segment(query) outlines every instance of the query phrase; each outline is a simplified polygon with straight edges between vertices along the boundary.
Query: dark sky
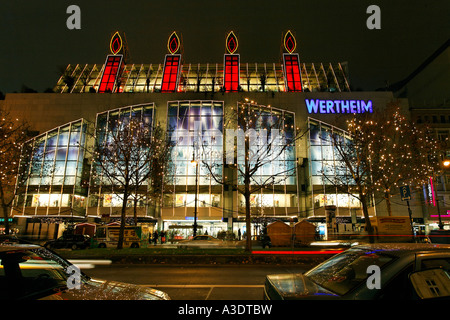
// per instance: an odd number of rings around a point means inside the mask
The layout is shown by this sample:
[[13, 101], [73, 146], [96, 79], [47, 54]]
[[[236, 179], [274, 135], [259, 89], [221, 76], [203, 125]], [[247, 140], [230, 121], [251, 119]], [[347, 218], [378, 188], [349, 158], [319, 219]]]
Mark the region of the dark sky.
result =
[[[450, 34], [450, 0], [417, 1], [409, 0], [312, 0], [308, 1], [246, 0], [192, 0], [178, 1], [130, 0], [88, 1], [82, 0], [64, 1], [0, 0], [0, 90], [4, 93], [20, 91], [23, 85], [41, 92], [55, 85], [61, 68], [71, 64], [102, 63], [109, 52], [109, 41], [113, 31], [120, 30], [125, 32], [132, 59], [135, 63], [162, 63], [167, 52], [166, 42], [173, 29], [182, 37], [185, 63], [222, 63], [227, 32], [233, 30], [238, 37], [241, 62], [279, 62], [282, 34], [289, 29], [296, 35], [297, 49], [303, 62], [348, 62], [352, 87], [371, 90], [384, 86], [387, 80], [391, 84], [406, 77], [447, 40]], [[66, 10], [71, 3], [81, 7], [81, 30], [69, 30], [66, 26], [67, 15]], [[371, 3], [381, 7], [381, 30], [369, 30], [366, 26], [367, 15], [366, 10]]]

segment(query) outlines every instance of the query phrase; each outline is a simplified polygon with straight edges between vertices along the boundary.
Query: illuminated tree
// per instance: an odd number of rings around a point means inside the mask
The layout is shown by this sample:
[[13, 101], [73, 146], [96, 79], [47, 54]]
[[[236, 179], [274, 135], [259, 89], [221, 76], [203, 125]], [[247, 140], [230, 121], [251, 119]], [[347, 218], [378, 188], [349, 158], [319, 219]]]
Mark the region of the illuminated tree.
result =
[[372, 178], [375, 185], [375, 191], [380, 192], [386, 203], [388, 214], [392, 215], [391, 203], [390, 199], [394, 193], [398, 192], [400, 185], [420, 186], [426, 183], [428, 179], [438, 167], [439, 163], [440, 145], [433, 137], [431, 130], [425, 126], [421, 127], [418, 126], [405, 117], [396, 102], [387, 105], [387, 112], [374, 114], [374, 125], [372, 129], [375, 133], [369, 143], [370, 158], [368, 158], [371, 171]]
[[11, 206], [14, 200], [16, 193], [15, 188], [17, 177], [19, 173], [19, 163], [21, 156], [22, 145], [28, 137], [28, 126], [27, 124], [16, 119], [11, 118], [8, 112], [0, 110], [0, 194], [0, 203], [3, 213], [5, 228], [5, 233], [9, 234], [10, 227], [8, 220]]
[[141, 197], [150, 198], [151, 193], [158, 194], [161, 199], [161, 184], [162, 178], [168, 167], [168, 161], [170, 144], [166, 138], [164, 130], [158, 125], [152, 128], [140, 119], [128, 115], [120, 118], [108, 121], [108, 125], [104, 127], [97, 127], [95, 139], [96, 143], [93, 148], [93, 173], [91, 177], [91, 187], [100, 186], [109, 190], [122, 199], [121, 220], [117, 249], [123, 249], [124, 232], [128, 200], [134, 198], [135, 202]]
[[392, 215], [391, 203], [390, 199], [393, 194], [399, 191], [401, 185], [419, 186], [425, 183], [439, 165], [440, 144], [433, 138], [430, 128], [417, 126], [403, 115], [397, 102], [391, 102], [384, 111], [371, 114], [355, 115], [347, 121], [346, 135], [337, 133], [331, 135], [337, 165], [333, 172], [333, 168], [327, 168], [323, 170], [324, 178], [339, 190], [357, 198], [361, 204], [369, 235], [372, 232], [368, 212], [368, 208], [375, 194], [381, 193], [386, 203], [388, 214]]

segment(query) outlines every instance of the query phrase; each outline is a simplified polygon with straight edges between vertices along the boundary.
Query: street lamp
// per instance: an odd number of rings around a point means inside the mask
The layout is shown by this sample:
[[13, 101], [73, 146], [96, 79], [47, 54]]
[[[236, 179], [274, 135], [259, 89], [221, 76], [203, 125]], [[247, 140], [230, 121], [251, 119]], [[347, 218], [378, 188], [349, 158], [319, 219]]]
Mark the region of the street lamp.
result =
[[195, 159], [194, 155], [193, 153], [193, 158], [191, 162], [195, 167], [196, 168], [195, 173], [195, 199], [194, 216], [193, 233], [193, 237], [195, 237], [197, 233], [197, 207], [198, 181], [198, 163]]

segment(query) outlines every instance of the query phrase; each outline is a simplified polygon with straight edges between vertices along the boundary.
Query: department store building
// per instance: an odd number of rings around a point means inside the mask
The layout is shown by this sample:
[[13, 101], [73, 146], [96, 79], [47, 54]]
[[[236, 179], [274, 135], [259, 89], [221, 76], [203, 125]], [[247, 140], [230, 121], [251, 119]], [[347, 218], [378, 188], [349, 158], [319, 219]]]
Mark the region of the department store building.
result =
[[[220, 231], [245, 231], [245, 200], [238, 190], [243, 187], [236, 168], [223, 163], [221, 158], [202, 155], [193, 142], [197, 129], [203, 135], [213, 131], [224, 135], [213, 144], [217, 152], [224, 153], [227, 121], [240, 106], [250, 107], [261, 115], [262, 124], [280, 118], [285, 129], [284, 134], [291, 137], [301, 132], [306, 133], [278, 157], [258, 170], [255, 184], [273, 176], [281, 177], [277, 182], [251, 196], [252, 216], [277, 219], [290, 223], [306, 218], [320, 226], [325, 222], [325, 206], [334, 206], [346, 229], [361, 224], [363, 216], [360, 204], [352, 195], [340, 193], [322, 177], [323, 169], [336, 166], [330, 134], [336, 132], [345, 135], [343, 123], [347, 115], [369, 113], [384, 109], [395, 97], [392, 91], [352, 91], [347, 63], [338, 62], [303, 62], [293, 31], [286, 31], [280, 44], [282, 53], [277, 61], [252, 63], [252, 57], [240, 56], [238, 37], [232, 30], [224, 40], [224, 55], [215, 57], [216, 63], [184, 62], [180, 38], [175, 31], [169, 37], [166, 48], [161, 44], [161, 60], [153, 63], [129, 61], [126, 42], [119, 32], [113, 33], [106, 57], [93, 57], [94, 64], [69, 64], [57, 82], [53, 93], [7, 94], [1, 106], [16, 116], [27, 121], [36, 135], [27, 142], [21, 164], [23, 169], [17, 183], [18, 194], [11, 213], [29, 233], [39, 223], [40, 233], [57, 234], [54, 225], [74, 221], [102, 222], [120, 218], [122, 202], [114, 187], [93, 183], [95, 169], [85, 148], [93, 143], [93, 130], [107, 129], [111, 119], [138, 119], [151, 128], [158, 124], [164, 127], [168, 135], [178, 141], [182, 137], [184, 142], [171, 156], [172, 170], [165, 174], [168, 182], [158, 201], [148, 201], [144, 195], [137, 200], [138, 223], [148, 223], [160, 230], [176, 229], [187, 237], [195, 217], [203, 232], [214, 235]], [[219, 184], [201, 164], [197, 167], [191, 164], [198, 157], [220, 166], [219, 175], [236, 178], [229, 184]], [[424, 225], [423, 194], [415, 194], [410, 205], [417, 225]], [[373, 200], [370, 204], [370, 215], [386, 215], [385, 203]], [[393, 201], [393, 210], [398, 215], [409, 215], [400, 199]], [[126, 215], [132, 218], [134, 202], [130, 198]], [[399, 99], [402, 106], [408, 111], [407, 99]]]

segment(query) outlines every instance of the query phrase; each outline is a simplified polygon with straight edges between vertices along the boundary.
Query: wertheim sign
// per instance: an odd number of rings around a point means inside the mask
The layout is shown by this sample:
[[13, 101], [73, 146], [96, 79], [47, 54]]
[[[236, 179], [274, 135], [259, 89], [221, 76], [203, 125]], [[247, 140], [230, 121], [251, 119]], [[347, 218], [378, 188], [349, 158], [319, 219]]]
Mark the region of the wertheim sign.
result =
[[337, 113], [363, 113], [367, 112], [371, 113], [373, 112], [371, 99], [367, 101], [361, 100], [333, 100], [311, 99], [305, 99], [306, 104], [308, 113], [332, 114]]

